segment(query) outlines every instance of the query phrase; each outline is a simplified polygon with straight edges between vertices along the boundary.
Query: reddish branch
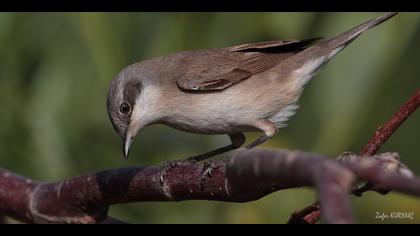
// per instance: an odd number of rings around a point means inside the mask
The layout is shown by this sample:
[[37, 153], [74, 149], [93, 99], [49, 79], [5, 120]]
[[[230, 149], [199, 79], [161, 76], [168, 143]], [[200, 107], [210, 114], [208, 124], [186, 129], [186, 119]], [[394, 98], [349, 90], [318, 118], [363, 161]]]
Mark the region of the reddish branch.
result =
[[281, 189], [306, 185], [313, 185], [312, 175], [315, 175], [312, 166], [321, 165], [325, 160], [316, 154], [261, 150], [257, 149], [251, 152], [242, 151], [230, 159], [208, 162], [201, 164], [194, 164], [183, 162], [157, 166], [115, 169], [88, 174], [53, 183], [35, 182], [2, 169], [0, 169], [0, 211], [23, 222], [96, 223], [106, 220], [108, 207], [113, 204], [143, 201], [175, 201], [195, 199], [217, 200], [221, 201], [242, 202], [255, 200], [270, 193]]
[[[362, 156], [370, 156], [375, 154], [379, 149], [388, 139], [400, 126], [420, 105], [420, 90], [417, 90], [409, 99], [404, 105], [400, 107], [399, 111], [387, 121], [384, 125], [379, 127], [376, 131], [373, 136], [365, 146], [359, 155]], [[321, 215], [321, 209], [319, 200], [311, 205], [299, 211], [294, 212], [289, 219], [288, 223], [303, 223], [314, 224], [320, 219]], [[389, 191], [381, 186], [369, 182], [360, 188], [352, 191], [352, 194], [359, 196], [364, 192], [373, 190], [384, 194]], [[381, 173], [377, 173], [378, 176], [370, 175], [371, 178], [379, 178]]]
[[[323, 209], [324, 219], [329, 223], [354, 223], [348, 194], [356, 178], [363, 178], [408, 194], [420, 196], [420, 179], [414, 177], [394, 159], [395, 154], [389, 153], [380, 155], [370, 160], [354, 155], [346, 156], [339, 161], [331, 160], [317, 154], [279, 150], [254, 149], [238, 151], [232, 158], [198, 164], [193, 164], [182, 162], [156, 166], [117, 169], [88, 174], [53, 183], [35, 182], [0, 168], [0, 212], [24, 222], [33, 223], [122, 223], [107, 216], [107, 211], [110, 205], [124, 203], [144, 201], [176, 201], [197, 199], [236, 202], [244, 202], [256, 200], [277, 190], [301, 186], [314, 186], [317, 190]], [[369, 173], [384, 173], [381, 175], [373, 175]], [[398, 166], [393, 169], [388, 166]]]
[[360, 153], [363, 157], [365, 155], [367, 156], [375, 154], [382, 144], [388, 140], [388, 139], [400, 126], [420, 105], [420, 90], [417, 90], [410, 98], [399, 110], [395, 115], [382, 126], [378, 128], [373, 136], [368, 143]]

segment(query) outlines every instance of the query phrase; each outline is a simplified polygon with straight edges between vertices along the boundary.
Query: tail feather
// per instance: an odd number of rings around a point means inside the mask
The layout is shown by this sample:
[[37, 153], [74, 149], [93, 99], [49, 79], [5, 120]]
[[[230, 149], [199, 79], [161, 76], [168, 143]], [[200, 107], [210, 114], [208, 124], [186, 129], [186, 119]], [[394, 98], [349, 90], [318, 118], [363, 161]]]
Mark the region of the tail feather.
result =
[[325, 40], [315, 44], [315, 45], [304, 50], [299, 53], [294, 57], [294, 61], [297, 68], [294, 72], [296, 76], [301, 79], [298, 80], [301, 86], [305, 84], [314, 77], [317, 72], [333, 57], [355, 39], [368, 29], [373, 27], [387, 20], [398, 13], [387, 13], [375, 18], [370, 20], [364, 23], [333, 38]]
[[365, 31], [373, 27], [378, 25], [396, 15], [398, 13], [394, 12], [390, 12], [392, 13], [387, 13], [380, 16], [376, 18], [370, 20], [358, 26], [335, 37], [324, 42], [327, 47], [333, 50], [336, 48], [347, 45], [360, 35]]
[[320, 66], [324, 65], [330, 59], [343, 49], [355, 39], [359, 36], [365, 31], [389, 19], [397, 14], [395, 11], [390, 13], [386, 13], [380, 16], [370, 20], [343, 33], [337, 36], [320, 42], [311, 47], [308, 48], [299, 53], [296, 57], [296, 61], [301, 64], [305, 64], [308, 60], [313, 60], [320, 57], [324, 57], [324, 62]]

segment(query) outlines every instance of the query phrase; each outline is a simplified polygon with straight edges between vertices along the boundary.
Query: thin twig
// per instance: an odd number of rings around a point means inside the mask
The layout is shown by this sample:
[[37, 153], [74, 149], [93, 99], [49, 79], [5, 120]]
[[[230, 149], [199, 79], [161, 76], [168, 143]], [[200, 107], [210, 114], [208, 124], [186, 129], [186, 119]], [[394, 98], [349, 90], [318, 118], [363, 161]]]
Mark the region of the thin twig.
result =
[[420, 105], [420, 90], [417, 90], [403, 106], [399, 110], [395, 115], [382, 126], [378, 128], [372, 137], [364, 148], [360, 153], [361, 156], [367, 156], [374, 155], [382, 145], [382, 144], [386, 142], [391, 135], [395, 133], [395, 132], [400, 126]]
[[304, 208], [299, 211], [296, 210], [291, 216], [288, 221], [287, 224], [308, 224], [308, 221], [310, 220], [305, 220], [305, 217], [318, 217], [314, 214], [315, 215], [311, 215], [314, 213], [318, 213], [320, 216], [320, 210], [321, 208], [318, 200], [314, 203]]
[[[376, 131], [373, 136], [365, 146], [360, 153], [360, 156], [370, 156], [375, 154], [379, 149], [395, 132], [399, 128], [401, 124], [403, 124], [420, 105], [420, 90], [416, 90], [416, 91], [408, 100], [403, 106], [401, 106], [397, 113], [392, 116], [384, 125], [379, 127]], [[318, 200], [311, 205], [299, 211], [295, 211], [291, 216], [288, 223], [301, 223], [314, 224], [320, 219], [321, 215], [321, 208]], [[383, 194], [387, 193], [388, 191], [379, 186], [372, 183], [373, 182], [368, 182], [362, 187], [358, 189], [353, 190], [352, 193], [358, 196], [367, 191], [371, 191], [371, 190], [379, 192]]]

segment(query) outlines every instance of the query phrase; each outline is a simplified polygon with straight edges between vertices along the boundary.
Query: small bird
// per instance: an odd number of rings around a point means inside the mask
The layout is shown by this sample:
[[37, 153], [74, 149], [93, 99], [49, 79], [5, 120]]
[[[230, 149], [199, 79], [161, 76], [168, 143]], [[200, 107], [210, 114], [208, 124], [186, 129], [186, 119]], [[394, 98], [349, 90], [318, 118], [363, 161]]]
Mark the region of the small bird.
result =
[[260, 131], [264, 134], [245, 147], [251, 148], [261, 144], [274, 136], [279, 128], [284, 127], [289, 118], [296, 112], [298, 99], [305, 84], [333, 57], [366, 30], [379, 24], [398, 13], [386, 13], [326, 41], [319, 38], [302, 40], [282, 40], [245, 44], [223, 48], [189, 51], [185, 51], [146, 60], [127, 66], [112, 80], [107, 99], [108, 114], [114, 128], [122, 139], [124, 158], [128, 158], [130, 147], [139, 130], [146, 126], [157, 123], [164, 124], [179, 130], [200, 134], [228, 134], [232, 144], [188, 159], [192, 161], [197, 161], [238, 148], [245, 142], [244, 132]]

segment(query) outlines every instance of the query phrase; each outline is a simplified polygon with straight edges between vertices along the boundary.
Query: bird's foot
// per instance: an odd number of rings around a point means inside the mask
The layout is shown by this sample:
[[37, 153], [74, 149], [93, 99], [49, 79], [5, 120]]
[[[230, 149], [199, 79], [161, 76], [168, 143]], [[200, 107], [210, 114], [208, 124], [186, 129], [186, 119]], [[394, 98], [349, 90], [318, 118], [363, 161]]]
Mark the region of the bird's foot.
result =
[[204, 171], [202, 177], [209, 176], [207, 177], [212, 177], [213, 175], [213, 171], [219, 166], [213, 161], [208, 161], [204, 163], [203, 168]]

